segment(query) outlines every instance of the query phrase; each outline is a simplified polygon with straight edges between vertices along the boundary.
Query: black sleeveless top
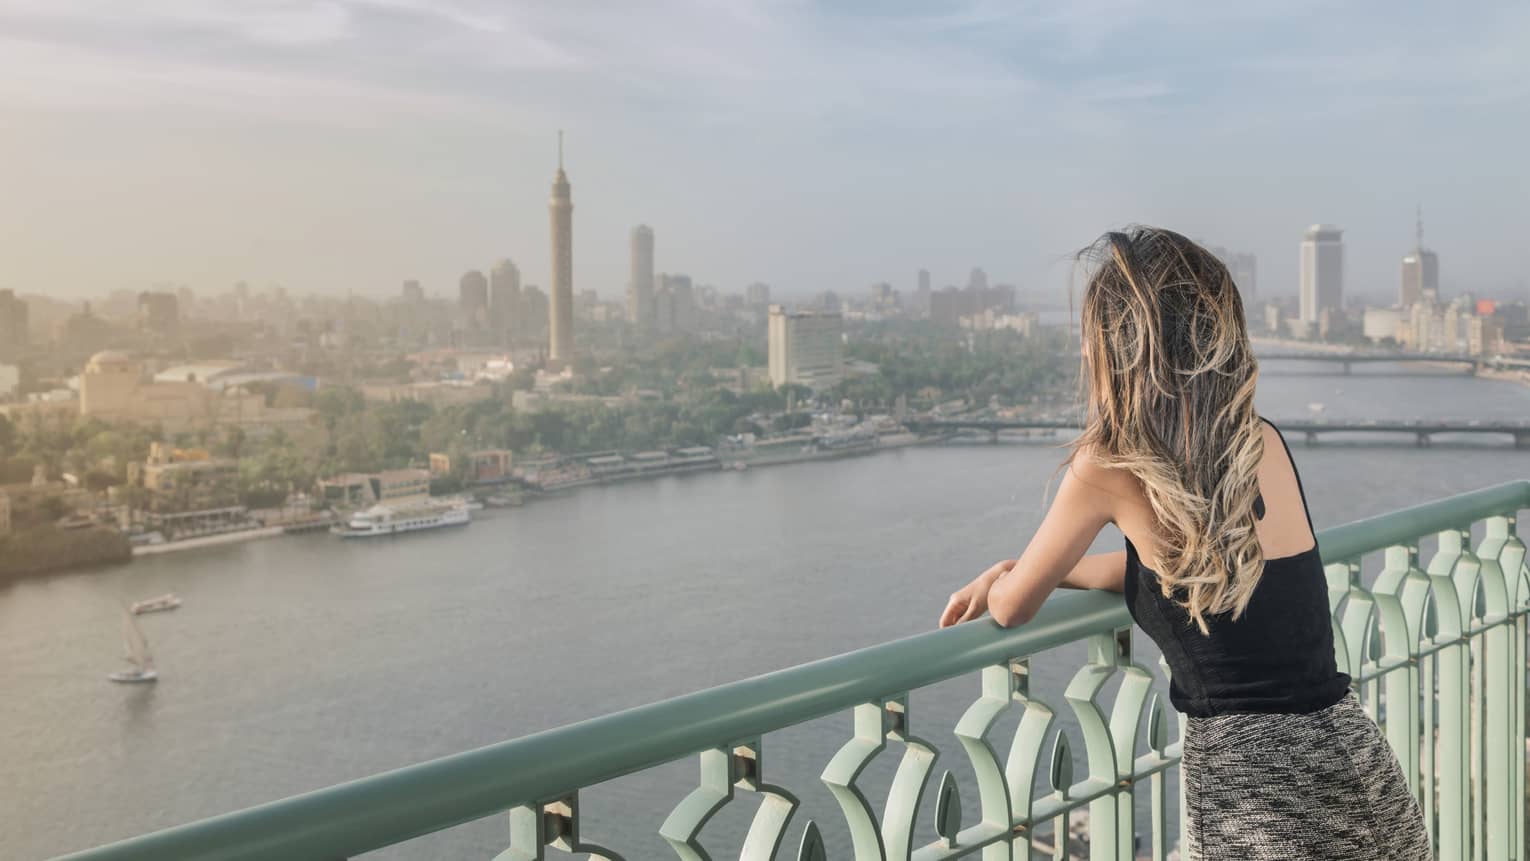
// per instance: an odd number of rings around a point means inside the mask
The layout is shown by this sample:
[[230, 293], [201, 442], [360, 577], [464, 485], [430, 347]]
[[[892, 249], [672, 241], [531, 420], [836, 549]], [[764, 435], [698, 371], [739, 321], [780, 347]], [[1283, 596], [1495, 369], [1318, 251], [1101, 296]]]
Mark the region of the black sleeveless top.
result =
[[[1185, 715], [1200, 717], [1231, 713], [1306, 713], [1337, 703], [1349, 689], [1351, 677], [1337, 669], [1326, 580], [1314, 532], [1314, 547], [1295, 555], [1266, 560], [1263, 574], [1242, 616], [1234, 622], [1230, 613], [1205, 616], [1209, 634], [1203, 635], [1183, 607], [1162, 595], [1156, 573], [1142, 563], [1130, 539], [1126, 539], [1127, 565], [1123, 590], [1128, 609], [1136, 622], [1158, 645], [1171, 671], [1170, 702]], [[1263, 499], [1255, 499], [1256, 518], [1264, 515]], [[1307, 505], [1299, 474], [1295, 475], [1305, 512]], [[1291, 451], [1281, 436], [1289, 458]]]

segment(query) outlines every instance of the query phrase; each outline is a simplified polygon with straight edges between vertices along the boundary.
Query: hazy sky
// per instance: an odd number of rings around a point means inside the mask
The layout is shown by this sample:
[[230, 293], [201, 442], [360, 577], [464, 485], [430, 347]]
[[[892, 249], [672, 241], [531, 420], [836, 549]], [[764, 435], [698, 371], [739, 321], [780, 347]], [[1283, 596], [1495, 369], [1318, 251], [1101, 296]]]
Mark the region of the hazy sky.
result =
[[392, 295], [410, 277], [437, 294], [454, 293], [459, 274], [507, 255], [544, 288], [548, 271], [547, 191], [555, 166], [555, 129], [564, 128], [575, 204], [575, 287], [617, 297], [627, 281], [627, 231], [641, 221], [656, 229], [658, 267], [732, 290], [762, 279], [782, 294], [860, 290], [880, 279], [908, 291], [920, 266], [933, 270], [936, 286], [963, 281], [972, 265], [1027, 289], [1063, 285], [1062, 257], [1108, 228], [1142, 220], [1258, 255], [1262, 294], [1293, 292], [1301, 230], [1319, 220], [1346, 228], [1348, 291], [1395, 291], [1398, 257], [1412, 245], [1414, 204], [1423, 203], [1427, 242], [1441, 254], [1443, 287], [1501, 293], [1530, 281], [1524, 250], [1530, 230], [1530, 3], [1177, 2], [1173, 0], [822, 4], [757, 0], [478, 2], [474, 0], [0, 0], [0, 286], [70, 297], [170, 280], [220, 292], [237, 279], [304, 290]]

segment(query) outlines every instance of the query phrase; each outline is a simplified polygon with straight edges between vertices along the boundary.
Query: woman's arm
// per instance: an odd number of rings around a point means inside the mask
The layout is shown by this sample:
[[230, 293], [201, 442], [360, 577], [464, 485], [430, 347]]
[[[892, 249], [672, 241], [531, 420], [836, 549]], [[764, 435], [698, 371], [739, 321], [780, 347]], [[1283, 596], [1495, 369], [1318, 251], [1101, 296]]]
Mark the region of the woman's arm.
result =
[[1105, 553], [1085, 555], [1065, 577], [1059, 585], [1064, 588], [1087, 589], [1097, 589], [1118, 592], [1122, 592], [1126, 568], [1126, 550]]
[[[1111, 579], [1104, 563], [1079, 566], [1087, 550], [1103, 527], [1113, 520], [1114, 495], [1103, 488], [1109, 477], [1084, 456], [1075, 458], [1061, 481], [1057, 494], [1035, 535], [1014, 565], [994, 579], [987, 596], [987, 610], [999, 624], [1006, 627], [1022, 624], [1030, 620], [1053, 590], [1080, 568], [1078, 585], [1108, 583]], [[1124, 559], [1122, 555], [1120, 570], [1124, 576]], [[1117, 590], [1122, 576], [1116, 576]], [[1117, 554], [1102, 554], [1109, 558]]]

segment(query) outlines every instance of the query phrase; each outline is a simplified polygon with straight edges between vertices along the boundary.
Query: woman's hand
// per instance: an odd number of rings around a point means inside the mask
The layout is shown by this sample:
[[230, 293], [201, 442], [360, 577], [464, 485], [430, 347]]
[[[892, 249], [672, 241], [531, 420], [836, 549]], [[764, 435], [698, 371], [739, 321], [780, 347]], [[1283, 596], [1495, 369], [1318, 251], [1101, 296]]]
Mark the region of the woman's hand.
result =
[[939, 627], [945, 627], [977, 618], [987, 611], [988, 594], [993, 583], [1006, 573], [1016, 564], [1016, 560], [1011, 559], [999, 561], [952, 595], [939, 620]]

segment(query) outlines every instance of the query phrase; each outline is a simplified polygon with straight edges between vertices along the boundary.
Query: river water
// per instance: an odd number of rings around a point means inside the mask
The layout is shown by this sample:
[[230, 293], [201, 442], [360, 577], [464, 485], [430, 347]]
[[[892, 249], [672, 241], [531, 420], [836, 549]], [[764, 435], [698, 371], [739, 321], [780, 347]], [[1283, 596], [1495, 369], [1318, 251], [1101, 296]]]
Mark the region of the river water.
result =
[[[40, 859], [927, 630], [953, 588], [1023, 546], [1060, 453], [1044, 443], [918, 448], [856, 458], [580, 489], [507, 512], [482, 511], [470, 527], [374, 541], [343, 541], [324, 535], [274, 539], [142, 559], [124, 567], [24, 581], [0, 588], [0, 859]], [[1293, 446], [1319, 527], [1530, 474], [1530, 455], [1501, 441], [1444, 443], [1422, 450], [1407, 441], [1336, 439], [1319, 447]], [[1530, 414], [1530, 390], [1442, 371], [1375, 367], [1342, 377], [1328, 366], [1285, 363], [1266, 367], [1259, 407], [1270, 418], [1301, 417], [1318, 400], [1330, 418], [1522, 418]], [[695, 782], [693, 758], [587, 790], [585, 835], [637, 859], [673, 857], [655, 833], [665, 813]], [[816, 776], [850, 730], [848, 712], [766, 737], [766, 777], [797, 792], [806, 806], [789, 831], [792, 850], [807, 815], [819, 822], [834, 857], [845, 857], [845, 826]], [[961, 781], [968, 823], [976, 816], [976, 789], [949, 728], [978, 690], [975, 675], [914, 693], [913, 730], [942, 746], [941, 760]], [[141, 618], [162, 673], [158, 685], [127, 687], [105, 681], [121, 650], [115, 603], [169, 591], [185, 599], [181, 610]], [[497, 816], [376, 854], [388, 858], [489, 858], [505, 846], [506, 820]], [[757, 801], [744, 794], [707, 828], [728, 855]], [[1076, 646], [1037, 662], [1042, 689], [1058, 692], [1083, 656]], [[896, 760], [884, 754], [868, 773], [869, 785], [885, 787]], [[1136, 636], [1140, 659], [1151, 660], [1145, 637]], [[1112, 532], [1095, 549], [1120, 546]]]

